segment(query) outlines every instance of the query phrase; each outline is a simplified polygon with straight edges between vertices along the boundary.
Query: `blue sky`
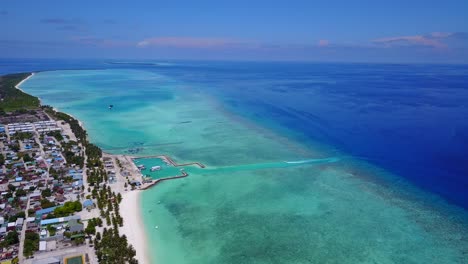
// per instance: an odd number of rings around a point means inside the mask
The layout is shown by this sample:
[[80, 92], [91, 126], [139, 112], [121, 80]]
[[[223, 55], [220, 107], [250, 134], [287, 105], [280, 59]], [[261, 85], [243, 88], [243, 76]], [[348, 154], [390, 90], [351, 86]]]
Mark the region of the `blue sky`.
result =
[[430, 1], [410, 0], [322, 1], [271, 1], [240, 0], [234, 1], [156, 1], [86, 1], [26, 1], [20, 0], [10, 1], [2, 0], [0, 7], [0, 57], [15, 58], [98, 58], [147, 59], [210, 59], [233, 60], [297, 60], [320, 61], [393, 62], [463, 63], [468, 61], [468, 0]]

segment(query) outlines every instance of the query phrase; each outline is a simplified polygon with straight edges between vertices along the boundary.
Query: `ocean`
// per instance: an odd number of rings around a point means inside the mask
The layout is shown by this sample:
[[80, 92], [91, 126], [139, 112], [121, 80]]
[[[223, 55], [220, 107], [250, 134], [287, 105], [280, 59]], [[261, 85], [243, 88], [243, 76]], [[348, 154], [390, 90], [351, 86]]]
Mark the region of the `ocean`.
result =
[[468, 159], [465, 153], [468, 143], [468, 65], [347, 64], [332, 63], [149, 61], [0, 60], [0, 73], [42, 71], [21, 86], [25, 91], [41, 98], [42, 102], [74, 115], [84, 123], [92, 141], [110, 153], [142, 156], [166, 154], [181, 162], [197, 161], [207, 165], [206, 169], [188, 168], [189, 177], [164, 183], [143, 193], [141, 204], [153, 260], [161, 263], [468, 263]]

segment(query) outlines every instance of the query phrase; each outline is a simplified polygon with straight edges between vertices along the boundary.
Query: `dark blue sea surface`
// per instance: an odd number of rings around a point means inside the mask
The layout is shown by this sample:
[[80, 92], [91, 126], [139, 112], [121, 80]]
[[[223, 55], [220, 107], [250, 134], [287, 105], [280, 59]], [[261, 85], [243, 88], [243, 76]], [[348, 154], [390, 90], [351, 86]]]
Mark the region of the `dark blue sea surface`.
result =
[[289, 134], [306, 143], [317, 142], [381, 167], [408, 180], [423, 189], [438, 194], [453, 204], [468, 208], [468, 125], [468, 65], [425, 65], [379, 64], [302, 63], [218, 62], [175, 61], [171, 62], [137, 62], [121, 61], [116, 64], [105, 60], [95, 61], [51, 60], [4, 60], [0, 61], [0, 73], [63, 69], [136, 68], [159, 73], [179, 81], [188, 88], [211, 94], [218, 98], [227, 109], [276, 130], [287, 129], [294, 132]]

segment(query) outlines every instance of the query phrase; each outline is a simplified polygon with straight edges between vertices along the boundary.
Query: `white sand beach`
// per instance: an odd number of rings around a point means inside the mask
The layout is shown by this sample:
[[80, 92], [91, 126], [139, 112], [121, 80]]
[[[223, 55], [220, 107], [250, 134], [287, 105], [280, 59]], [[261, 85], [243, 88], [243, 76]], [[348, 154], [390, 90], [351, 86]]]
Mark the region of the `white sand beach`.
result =
[[24, 79], [15, 86], [15, 88], [25, 93], [27, 93], [21, 89], [20, 86], [26, 81], [30, 78], [35, 75], [34, 71], [33, 73], [31, 73], [28, 77]]
[[120, 228], [121, 234], [126, 234], [129, 243], [136, 249], [136, 257], [140, 264], [149, 264], [151, 263], [147, 249], [147, 240], [145, 234], [139, 202], [141, 191], [135, 191], [137, 190], [123, 193], [123, 197], [122, 201], [120, 205], [120, 211], [124, 220], [124, 226]]

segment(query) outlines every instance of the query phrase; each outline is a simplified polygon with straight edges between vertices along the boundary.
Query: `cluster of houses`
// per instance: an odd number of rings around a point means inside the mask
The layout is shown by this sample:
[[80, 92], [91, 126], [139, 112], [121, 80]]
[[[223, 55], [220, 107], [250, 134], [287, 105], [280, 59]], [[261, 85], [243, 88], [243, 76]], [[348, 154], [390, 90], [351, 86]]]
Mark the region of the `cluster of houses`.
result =
[[[40, 133], [55, 131], [61, 131], [61, 127], [60, 129], [55, 121], [39, 121], [33, 123], [29, 122], [21, 123], [12, 123], [7, 125], [6, 128], [8, 131], [8, 135], [13, 135], [17, 132], [34, 132], [36, 131]], [[3, 125], [3, 132], [5, 132], [5, 128]]]
[[[0, 260], [11, 259], [18, 255], [19, 249], [19, 242], [13, 237], [18, 236], [18, 240], [25, 239], [20, 235], [25, 232], [35, 232], [40, 236], [39, 250], [53, 250], [56, 246], [57, 241], [63, 241], [72, 240], [78, 236], [84, 236], [84, 228], [78, 216], [60, 217], [54, 217], [54, 211], [68, 201], [80, 199], [83, 195], [83, 169], [77, 165], [66, 162], [61, 143], [68, 142], [67, 137], [63, 135], [63, 142], [59, 141], [49, 133], [40, 133], [50, 131], [61, 131], [56, 125], [55, 121], [43, 121], [34, 123], [16, 123], [7, 125], [6, 130], [4, 125], [0, 125]], [[81, 155], [81, 148], [77, 145], [71, 146], [71, 151], [77, 155]], [[20, 138], [16, 136], [18, 132], [24, 134]], [[86, 201], [89, 207], [90, 201]], [[71, 234], [69, 237], [64, 234]]]
[[104, 164], [104, 168], [105, 166], [108, 177], [108, 182], [110, 183], [114, 183], [117, 181], [115, 169], [113, 159], [109, 157], [105, 157], [103, 158]]

